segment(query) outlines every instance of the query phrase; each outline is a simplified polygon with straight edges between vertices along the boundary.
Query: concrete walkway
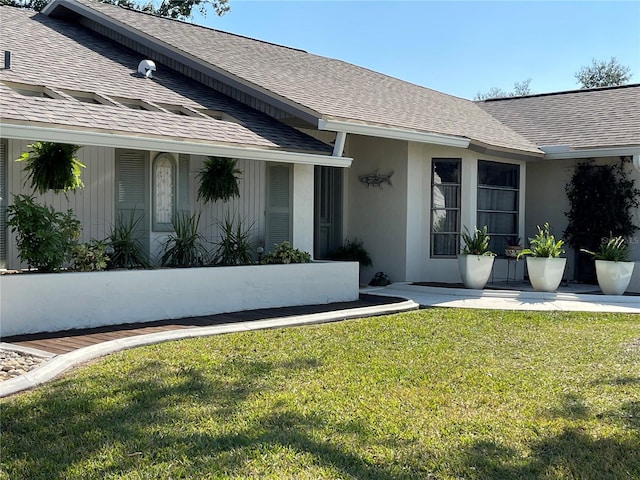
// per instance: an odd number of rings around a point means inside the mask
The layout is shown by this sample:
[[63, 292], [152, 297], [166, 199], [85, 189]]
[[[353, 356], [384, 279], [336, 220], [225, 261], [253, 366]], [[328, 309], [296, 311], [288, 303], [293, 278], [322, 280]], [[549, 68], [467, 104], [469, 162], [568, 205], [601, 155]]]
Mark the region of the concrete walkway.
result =
[[576, 284], [560, 287], [557, 292], [550, 293], [533, 291], [528, 283], [521, 282], [516, 284], [490, 284], [486, 290], [472, 290], [460, 288], [424, 286], [407, 283], [395, 283], [386, 287], [370, 287], [362, 291], [370, 294], [387, 295], [411, 299], [422, 307], [445, 307], [510, 310], [553, 311], [640, 313], [640, 295], [629, 295], [619, 296], [598, 294], [598, 286]]
[[[218, 325], [191, 328], [134, 336], [103, 342], [51, 357], [41, 366], [21, 376], [0, 383], [0, 397], [10, 395], [36, 386], [51, 380], [73, 366], [124, 349], [179, 339], [272, 328], [279, 328], [329, 322], [355, 318], [404, 312], [422, 307], [444, 307], [513, 310], [562, 311], [611, 312], [640, 314], [640, 296], [609, 296], [597, 294], [593, 286], [566, 286], [553, 293], [534, 292], [526, 285], [491, 285], [486, 290], [471, 290], [460, 288], [425, 286], [406, 283], [396, 283], [386, 287], [369, 287], [361, 289], [361, 293], [395, 297], [394, 301], [387, 304], [333, 311], [330, 307], [325, 312], [311, 314], [262, 319]], [[17, 350], [15, 345], [4, 345]], [[406, 298], [399, 303], [397, 297]], [[39, 352], [44, 356], [48, 352]]]

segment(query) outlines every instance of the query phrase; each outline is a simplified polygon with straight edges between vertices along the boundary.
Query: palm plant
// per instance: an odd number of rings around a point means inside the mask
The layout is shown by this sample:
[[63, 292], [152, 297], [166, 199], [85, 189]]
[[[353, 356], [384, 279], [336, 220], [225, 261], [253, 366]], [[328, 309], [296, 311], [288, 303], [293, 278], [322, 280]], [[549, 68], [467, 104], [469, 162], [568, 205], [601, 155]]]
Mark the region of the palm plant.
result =
[[227, 213], [223, 221], [215, 222], [220, 230], [220, 240], [214, 253], [214, 264], [227, 266], [234, 265], [247, 265], [253, 263], [253, 254], [254, 248], [251, 240], [253, 223], [246, 229], [242, 220], [235, 221], [235, 216], [231, 216]]
[[144, 247], [137, 234], [140, 224], [143, 220], [143, 216], [136, 216], [135, 211], [131, 211], [127, 219], [122, 212], [118, 216], [115, 225], [113, 225], [107, 239], [107, 248], [110, 259], [109, 268], [150, 268], [151, 265]]

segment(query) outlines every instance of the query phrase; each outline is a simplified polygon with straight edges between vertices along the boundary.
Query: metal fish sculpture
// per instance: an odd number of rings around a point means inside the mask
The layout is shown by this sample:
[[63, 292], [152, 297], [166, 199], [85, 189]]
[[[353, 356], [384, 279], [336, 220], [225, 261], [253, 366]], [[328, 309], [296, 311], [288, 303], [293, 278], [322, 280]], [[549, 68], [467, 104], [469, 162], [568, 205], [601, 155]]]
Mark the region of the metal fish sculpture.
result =
[[358, 177], [361, 182], [367, 185], [367, 187], [374, 186], [382, 189], [382, 183], [386, 183], [390, 186], [392, 186], [391, 177], [394, 173], [394, 171], [390, 171], [389, 173], [385, 174], [380, 174], [378, 169], [369, 174], [361, 175]]

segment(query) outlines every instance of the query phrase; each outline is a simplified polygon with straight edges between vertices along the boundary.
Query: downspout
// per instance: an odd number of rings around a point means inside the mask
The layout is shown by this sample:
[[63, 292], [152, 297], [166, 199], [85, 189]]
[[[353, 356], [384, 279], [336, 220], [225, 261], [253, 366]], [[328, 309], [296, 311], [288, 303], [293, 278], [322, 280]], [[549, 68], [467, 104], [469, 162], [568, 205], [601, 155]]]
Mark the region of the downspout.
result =
[[636, 154], [632, 156], [633, 160], [633, 165], [636, 170], [640, 171], [640, 154]]
[[342, 157], [345, 145], [346, 137], [346, 132], [337, 132], [333, 151], [332, 156], [337, 157]]

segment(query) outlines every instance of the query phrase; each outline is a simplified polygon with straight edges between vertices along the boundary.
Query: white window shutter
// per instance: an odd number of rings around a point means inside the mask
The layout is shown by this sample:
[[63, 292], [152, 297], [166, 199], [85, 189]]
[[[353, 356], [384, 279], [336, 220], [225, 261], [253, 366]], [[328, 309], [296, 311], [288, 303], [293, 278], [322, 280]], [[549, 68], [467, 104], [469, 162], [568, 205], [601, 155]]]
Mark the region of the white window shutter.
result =
[[285, 241], [291, 241], [292, 233], [292, 165], [269, 165], [267, 171], [267, 188], [265, 250], [268, 252], [272, 250], [275, 244]]

